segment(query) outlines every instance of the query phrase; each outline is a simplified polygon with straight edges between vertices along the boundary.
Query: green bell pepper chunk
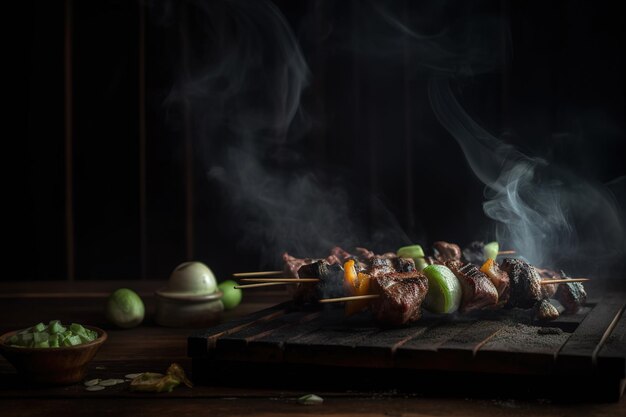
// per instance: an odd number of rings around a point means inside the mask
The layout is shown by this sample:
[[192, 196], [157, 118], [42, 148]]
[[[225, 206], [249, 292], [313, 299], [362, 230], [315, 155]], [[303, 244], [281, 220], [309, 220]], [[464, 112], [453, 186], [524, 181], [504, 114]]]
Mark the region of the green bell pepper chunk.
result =
[[483, 249], [483, 252], [485, 260], [487, 259], [491, 259], [495, 260], [497, 258], [499, 250], [499, 245], [497, 241], [486, 243]]
[[444, 265], [433, 264], [426, 267], [423, 271], [428, 279], [428, 291], [424, 303], [425, 308], [431, 312], [443, 314], [450, 314], [456, 311], [460, 306], [462, 295], [462, 288], [460, 283], [452, 271]]
[[406, 246], [399, 248], [397, 252], [397, 256], [403, 258], [411, 258], [415, 261], [416, 267], [420, 271], [424, 269], [427, 265], [425, 258], [425, 254], [422, 247], [419, 245], [409, 245], [411, 246]]

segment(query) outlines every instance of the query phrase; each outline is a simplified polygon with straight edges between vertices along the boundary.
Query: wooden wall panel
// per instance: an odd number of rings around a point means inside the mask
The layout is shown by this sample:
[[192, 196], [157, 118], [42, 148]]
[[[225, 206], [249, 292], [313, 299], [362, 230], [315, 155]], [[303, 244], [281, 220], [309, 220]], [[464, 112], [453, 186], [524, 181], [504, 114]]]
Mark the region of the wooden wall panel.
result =
[[15, 280], [36, 279], [43, 280], [67, 278], [64, 196], [65, 191], [64, 174], [64, 113], [63, 109], [64, 93], [63, 77], [64, 71], [64, 11], [63, 2], [44, 2], [40, 4], [31, 4], [22, 22], [23, 38], [27, 43], [22, 64], [25, 70], [26, 83], [23, 92], [26, 96], [26, 132], [16, 131], [4, 137], [6, 141], [20, 144], [20, 152], [8, 158], [11, 164], [15, 163], [14, 156], [21, 162], [11, 169], [12, 174], [8, 181], [14, 181], [27, 192], [25, 199], [5, 197], [4, 202], [12, 207], [17, 207], [22, 221], [17, 224], [19, 237], [10, 240], [10, 244], [25, 260], [17, 263], [21, 267], [25, 263], [31, 267], [28, 271], [20, 268], [18, 275], [2, 274], [1, 280]]
[[[205, 109], [171, 105], [168, 98], [174, 86], [198, 61], [206, 30], [194, 7], [187, 2], [151, 2], [112, 0], [50, 2], [30, 0], [22, 23], [27, 87], [25, 169], [17, 183], [28, 195], [16, 205], [23, 214], [24, 243], [16, 246], [34, 269], [18, 279], [74, 279], [165, 278], [178, 263], [192, 259], [203, 260], [223, 279], [234, 271], [276, 266], [261, 257], [261, 246], [244, 248], [237, 223], [240, 219], [223, 203], [230, 192], [207, 180], [206, 171], [216, 164], [230, 137], [208, 137], [197, 127]], [[343, 185], [351, 199], [350, 213], [359, 227], [352, 241], [378, 240], [367, 235], [384, 216], [370, 198], [373, 194], [397, 221], [411, 241], [454, 240], [463, 243], [492, 236], [482, 210], [483, 186], [472, 174], [458, 145], [433, 117], [426, 91], [427, 78], [420, 70], [420, 57], [412, 53], [413, 37], [399, 34], [392, 50], [377, 51], [369, 36], [389, 32], [389, 22], [371, 25], [363, 15], [375, 13], [371, 2], [273, 1], [292, 28], [311, 70], [311, 82], [301, 98], [312, 128], [293, 146], [303, 158], [295, 170], [315, 172], [335, 185]], [[502, 19], [502, 51], [508, 48], [507, 30], [515, 47], [515, 66], [502, 53], [502, 72], [468, 78], [456, 92], [472, 117], [498, 136], [509, 129], [519, 134], [507, 136], [511, 143], [579, 169], [583, 175], [603, 183], [623, 174], [623, 78], [621, 6], [602, 4], [592, 7], [581, 1], [563, 3], [511, 2], [504, 0], [481, 0], [447, 8], [436, 2], [405, 2], [385, 4], [408, 26], [421, 16], [432, 16], [424, 27], [426, 36], [440, 33], [439, 21], [457, 22], [466, 16], [499, 15]], [[380, 239], [378, 250], [406, 242], [390, 223], [388, 239]], [[1, 280], [17, 279], [15, 274], [3, 274]], [[278, 167], [290, 176], [290, 167]]]
[[74, 5], [74, 66], [73, 70], [74, 86], [74, 208], [77, 279], [110, 279], [135, 278], [140, 275], [139, 181], [138, 68], [138, 8], [136, 2], [116, 1], [76, 1]]

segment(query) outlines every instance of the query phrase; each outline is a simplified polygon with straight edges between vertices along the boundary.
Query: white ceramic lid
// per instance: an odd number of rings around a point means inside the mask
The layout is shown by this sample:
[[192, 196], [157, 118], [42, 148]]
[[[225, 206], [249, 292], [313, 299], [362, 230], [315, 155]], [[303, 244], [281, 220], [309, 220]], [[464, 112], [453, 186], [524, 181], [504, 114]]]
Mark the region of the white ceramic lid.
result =
[[170, 276], [167, 286], [157, 291], [157, 294], [166, 297], [178, 298], [203, 297], [216, 293], [217, 289], [217, 284], [215, 276], [208, 266], [200, 262], [185, 262], [176, 267]]

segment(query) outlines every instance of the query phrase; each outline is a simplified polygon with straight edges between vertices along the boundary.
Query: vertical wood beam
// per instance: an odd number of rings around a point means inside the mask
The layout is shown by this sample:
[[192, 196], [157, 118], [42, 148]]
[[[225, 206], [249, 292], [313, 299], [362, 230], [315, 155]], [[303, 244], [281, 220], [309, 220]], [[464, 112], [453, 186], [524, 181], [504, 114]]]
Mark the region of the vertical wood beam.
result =
[[[404, 116], [405, 168], [405, 193], [406, 229], [412, 233], [415, 226], [415, 219], [413, 165], [414, 158], [413, 151], [413, 119], [417, 116], [413, 107], [410, 75], [412, 70], [411, 51], [411, 39], [409, 35], [405, 33], [403, 48], [403, 62], [404, 112]], [[410, 16], [409, 2], [405, 1], [404, 5], [405, 25], [409, 28]]]
[[64, 145], [65, 151], [65, 213], [66, 235], [66, 253], [67, 279], [71, 281], [75, 280], [75, 262], [74, 219], [73, 200], [74, 196], [73, 181], [73, 97], [73, 52], [72, 48], [73, 38], [73, 0], [65, 0], [64, 55], [64, 79], [65, 89], [64, 93], [65, 137]]
[[[191, 107], [187, 98], [183, 96], [184, 161], [185, 207], [186, 256], [188, 260], [194, 259], [194, 186], [193, 182], [194, 178], [193, 147]], [[186, 2], [181, 5], [181, 30], [180, 37], [183, 79], [188, 81], [190, 77], [189, 61], [190, 59], [189, 30], [189, 13]]]
[[138, 55], [138, 90], [139, 124], [139, 188], [140, 244], [140, 271], [141, 279], [146, 279], [147, 275], [147, 258], [148, 254], [147, 247], [147, 208], [146, 159], [146, 96], [145, 63], [145, 44], [146, 26], [145, 22], [146, 12], [146, 8], [143, 4], [142, 0], [138, 0], [139, 30]]

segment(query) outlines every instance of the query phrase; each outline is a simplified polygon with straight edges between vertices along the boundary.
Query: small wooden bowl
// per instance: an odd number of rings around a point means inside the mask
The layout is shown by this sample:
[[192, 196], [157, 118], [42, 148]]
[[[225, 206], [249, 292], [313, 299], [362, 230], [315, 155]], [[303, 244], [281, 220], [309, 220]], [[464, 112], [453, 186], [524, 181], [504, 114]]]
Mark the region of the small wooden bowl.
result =
[[93, 326], [84, 326], [85, 328], [98, 332], [98, 338], [91, 342], [69, 347], [49, 348], [33, 348], [9, 346], [6, 342], [18, 331], [12, 331], [0, 336], [0, 352], [16, 369], [25, 380], [32, 383], [46, 385], [69, 385], [83, 380], [86, 374], [88, 364], [108, 337], [106, 331]]

